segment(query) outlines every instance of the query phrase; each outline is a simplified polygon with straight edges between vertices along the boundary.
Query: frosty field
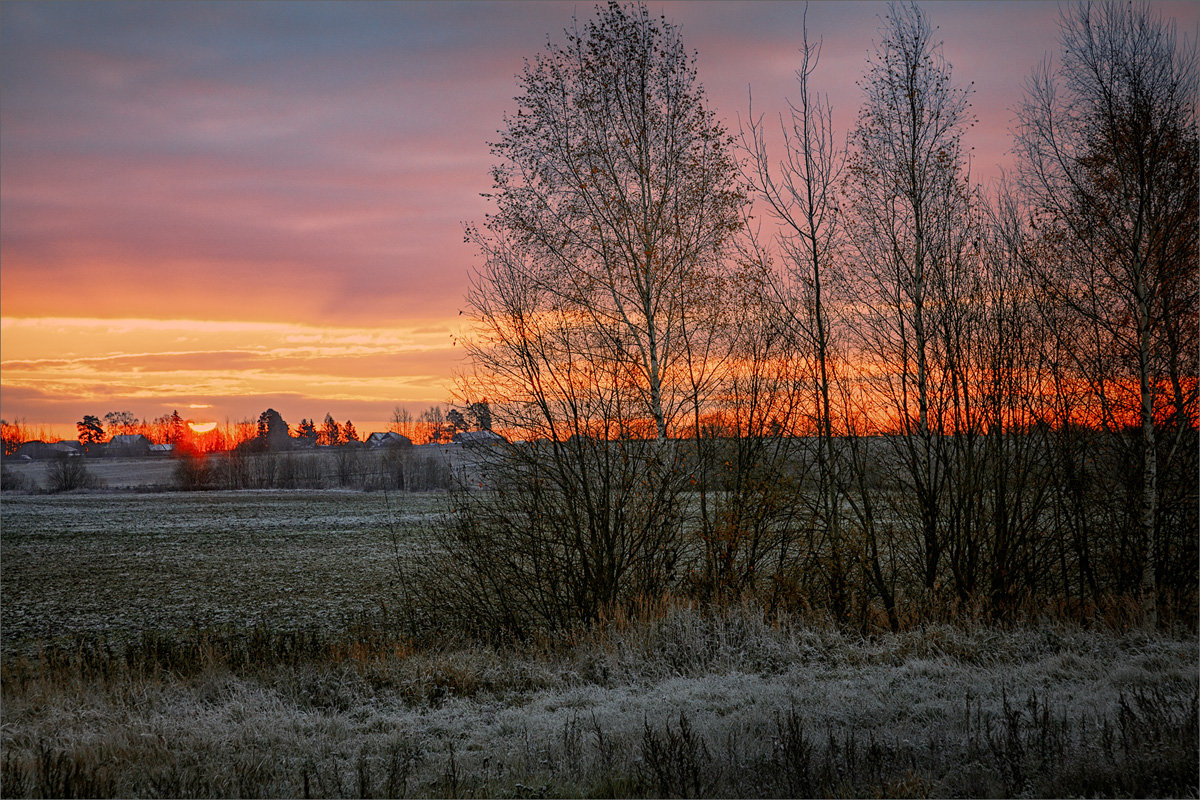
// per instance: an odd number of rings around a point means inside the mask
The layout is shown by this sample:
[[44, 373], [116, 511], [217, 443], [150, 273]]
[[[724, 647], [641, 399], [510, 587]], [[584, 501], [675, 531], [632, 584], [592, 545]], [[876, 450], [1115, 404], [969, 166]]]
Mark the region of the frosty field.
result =
[[1191, 795], [1196, 795], [1198, 648], [1193, 634], [1166, 635], [1048, 626], [1007, 629], [938, 626], [868, 638], [797, 618], [766, 619], [748, 608], [708, 612], [669, 603], [637, 619], [621, 619], [566, 639], [499, 649], [457, 640], [410, 645], [382, 611], [397, 603], [394, 563], [432, 534], [444, 495], [268, 491], [250, 492], [4, 496], [2, 508], [3, 796], [454, 796]]
[[246, 491], [198, 493], [5, 495], [0, 513], [0, 542], [3, 552], [3, 636], [5, 652], [49, 638], [86, 632], [126, 637], [147, 629], [186, 629], [265, 622], [282, 627], [332, 625], [342, 618], [378, 604], [390, 594], [396, 556], [412, 545], [417, 529], [436, 509], [441, 496], [403, 493]]

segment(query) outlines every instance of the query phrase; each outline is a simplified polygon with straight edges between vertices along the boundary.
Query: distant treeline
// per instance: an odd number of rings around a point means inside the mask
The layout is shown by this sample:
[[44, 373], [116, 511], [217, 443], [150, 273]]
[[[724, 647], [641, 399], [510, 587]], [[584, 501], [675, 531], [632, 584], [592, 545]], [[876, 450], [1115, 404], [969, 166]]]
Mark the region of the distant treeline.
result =
[[[128, 437], [143, 437], [146, 444], [169, 445], [182, 451], [212, 453], [239, 449], [250, 451], [301, 449], [318, 446], [326, 447], [351, 446], [364, 442], [372, 431], [360, 433], [351, 419], [340, 423], [328, 412], [321, 423], [305, 418], [290, 427], [278, 412], [268, 408], [256, 420], [248, 419], [222, 425], [214, 423], [200, 424], [174, 411], [154, 419], [139, 419], [130, 411], [111, 411], [103, 416], [85, 415], [76, 425], [81, 452], [92, 456], [138, 454]], [[415, 416], [401, 406], [394, 409], [387, 431], [401, 435], [414, 444], [446, 443], [457, 433], [474, 430], [491, 430], [490, 405], [483, 401], [466, 404], [461, 408], [433, 404]], [[20, 421], [0, 420], [0, 439], [5, 456], [16, 455], [23, 445], [33, 442], [55, 443], [43, 428], [34, 428]], [[118, 436], [115, 448], [108, 448]]]

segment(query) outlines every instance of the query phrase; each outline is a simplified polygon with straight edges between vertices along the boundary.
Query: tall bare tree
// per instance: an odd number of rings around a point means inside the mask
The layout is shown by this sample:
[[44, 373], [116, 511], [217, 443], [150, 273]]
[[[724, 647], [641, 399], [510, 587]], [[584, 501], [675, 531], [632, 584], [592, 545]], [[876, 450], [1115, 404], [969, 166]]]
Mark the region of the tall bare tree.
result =
[[844, 152], [836, 142], [830, 100], [812, 88], [811, 81], [820, 60], [821, 43], [809, 40], [805, 6], [799, 64], [796, 73], [798, 101], [789, 103], [789, 113], [779, 119], [783, 150], [773, 162], [767, 143], [767, 125], [752, 113], [740, 136], [740, 146], [748, 157], [744, 170], [745, 178], [778, 226], [773, 240], [780, 256], [782, 269], [768, 273], [771, 299], [776, 306], [780, 337], [801, 357], [811, 354], [809, 381], [815, 425], [815, 510], [828, 542], [828, 586], [835, 619], [845, 616], [845, 571], [840, 522], [841, 501], [834, 478], [834, 390], [835, 350], [830, 298], [841, 230], [841, 217], [837, 194], [844, 167]]
[[662, 591], [675, 572], [682, 532], [680, 493], [688, 478], [683, 448], [666, 441], [688, 411], [694, 419], [717, 389], [716, 371], [732, 350], [724, 295], [736, 284], [726, 262], [744, 202], [729, 137], [712, 112], [696, 76], [695, 56], [685, 49], [676, 26], [651, 16], [645, 6], [611, 3], [567, 29], [562, 45], [549, 44], [520, 74], [517, 106], [492, 146], [495, 213], [466, 233], [483, 257], [465, 302], [475, 327], [467, 346], [474, 367], [461, 392], [464, 399], [489, 398], [493, 424], [528, 442], [486, 451], [486, 470], [497, 493], [462, 498], [455, 536], [447, 542], [471, 594], [454, 595], [475, 607], [478, 618], [519, 635], [533, 627], [562, 627]]
[[486, 230], [468, 233], [482, 244], [487, 237], [519, 243], [526, 260], [524, 278], [551, 295], [591, 330], [607, 358], [623, 362], [658, 439], [666, 439], [672, 419], [689, 396], [683, 373], [704, 362], [700, 339], [708, 330], [703, 318], [720, 291], [722, 260], [732, 233], [739, 226], [742, 201], [728, 136], [708, 106], [696, 74], [695, 56], [684, 48], [677, 27], [652, 17], [644, 5], [623, 6], [613, 2], [584, 24], [575, 23], [562, 46], [550, 46], [524, 69], [517, 113], [508, 117], [492, 152], [501, 160], [493, 169], [495, 213], [487, 219]]
[[851, 141], [848, 163], [848, 234], [854, 250], [846, 269], [855, 293], [857, 356], [877, 395], [877, 403], [889, 405], [893, 419], [877, 421], [896, 431], [898, 465], [917, 504], [916, 547], [919, 563], [914, 565], [928, 594], [935, 590], [945, 545], [941, 520], [947, 476], [939, 436], [953, 429], [954, 382], [962, 369], [949, 346], [962, 328], [957, 315], [964, 286], [965, 256], [970, 239], [973, 213], [961, 137], [973, 121], [969, 111], [968, 90], [952, 85], [950, 69], [925, 13], [913, 3], [891, 5], [864, 79], [864, 100]]
[[[1155, 625], [1157, 614], [1156, 554], [1159, 508], [1160, 451], [1170, 460], [1185, 437], [1195, 438], [1196, 402], [1195, 362], [1197, 315], [1197, 139], [1195, 47], [1178, 43], [1174, 30], [1143, 4], [1080, 4], [1065, 8], [1060, 19], [1061, 57], [1034, 72], [1019, 110], [1017, 138], [1023, 188], [1038, 212], [1037, 221], [1054, 256], [1039, 273], [1043, 290], [1081, 323], [1083, 336], [1070, 343], [1079, 379], [1088, 383], [1099, 404], [1096, 422], [1113, 431], [1135, 423], [1141, 482], [1139, 526], [1142, 545], [1140, 591], [1146, 623]], [[1159, 419], [1173, 419], [1174, 442], [1159, 443]]]

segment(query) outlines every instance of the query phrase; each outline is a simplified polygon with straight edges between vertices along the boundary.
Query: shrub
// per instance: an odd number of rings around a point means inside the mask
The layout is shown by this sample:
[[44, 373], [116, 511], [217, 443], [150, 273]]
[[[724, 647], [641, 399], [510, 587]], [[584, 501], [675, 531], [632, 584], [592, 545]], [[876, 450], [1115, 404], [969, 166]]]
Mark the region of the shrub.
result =
[[[483, 478], [473, 488], [460, 484], [453, 492], [440, 546], [417, 556], [411, 589], [413, 601], [431, 628], [447, 627], [482, 639], [524, 639], [537, 634], [593, 623], [614, 612], [628, 612], [674, 588], [683, 532], [680, 484], [688, 479], [671, 446], [652, 441], [604, 441], [575, 437], [571, 442], [494, 447], [476, 468]], [[479, 483], [495, 488], [479, 492]]]
[[100, 486], [100, 480], [89, 471], [80, 457], [65, 456], [51, 462], [46, 475], [48, 491], [55, 493], [85, 489], [96, 488]]
[[368, 489], [394, 489], [411, 492], [426, 491], [448, 491], [455, 485], [449, 459], [441, 454], [418, 453], [412, 446], [388, 447], [379, 461], [377, 471], [372, 476], [362, 472], [362, 485]]
[[27, 482], [24, 476], [10, 469], [6, 465], [0, 468], [0, 491], [24, 491], [27, 487]]
[[225, 489], [242, 489], [251, 488], [252, 480], [250, 469], [250, 457], [247, 452], [239, 447], [232, 450], [223, 456], [214, 457], [210, 463], [215, 485]]
[[200, 455], [186, 454], [177, 461], [174, 471], [175, 484], [177, 488], [186, 491], [193, 491], [206, 490], [214, 488], [214, 472], [205, 456]]
[[357, 449], [349, 447], [342, 447], [337, 449], [335, 457], [335, 469], [338, 485], [342, 487], [361, 485], [362, 467]]

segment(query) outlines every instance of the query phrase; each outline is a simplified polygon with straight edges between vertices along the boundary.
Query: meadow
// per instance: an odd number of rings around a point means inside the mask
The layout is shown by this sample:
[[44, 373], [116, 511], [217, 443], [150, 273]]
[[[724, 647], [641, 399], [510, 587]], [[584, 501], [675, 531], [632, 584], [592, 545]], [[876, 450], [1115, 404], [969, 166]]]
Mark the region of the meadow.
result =
[[931, 625], [896, 634], [864, 636], [812, 619], [773, 617], [743, 606], [712, 612], [672, 601], [568, 635], [500, 647], [451, 637], [406, 635], [401, 576], [404, 559], [435, 541], [447, 495], [329, 491], [5, 494], [2, 507], [3, 791], [4, 796], [824, 796], [1197, 795], [1198, 656], [1194, 634], [1127, 632], [1047, 624], [1007, 628]]

